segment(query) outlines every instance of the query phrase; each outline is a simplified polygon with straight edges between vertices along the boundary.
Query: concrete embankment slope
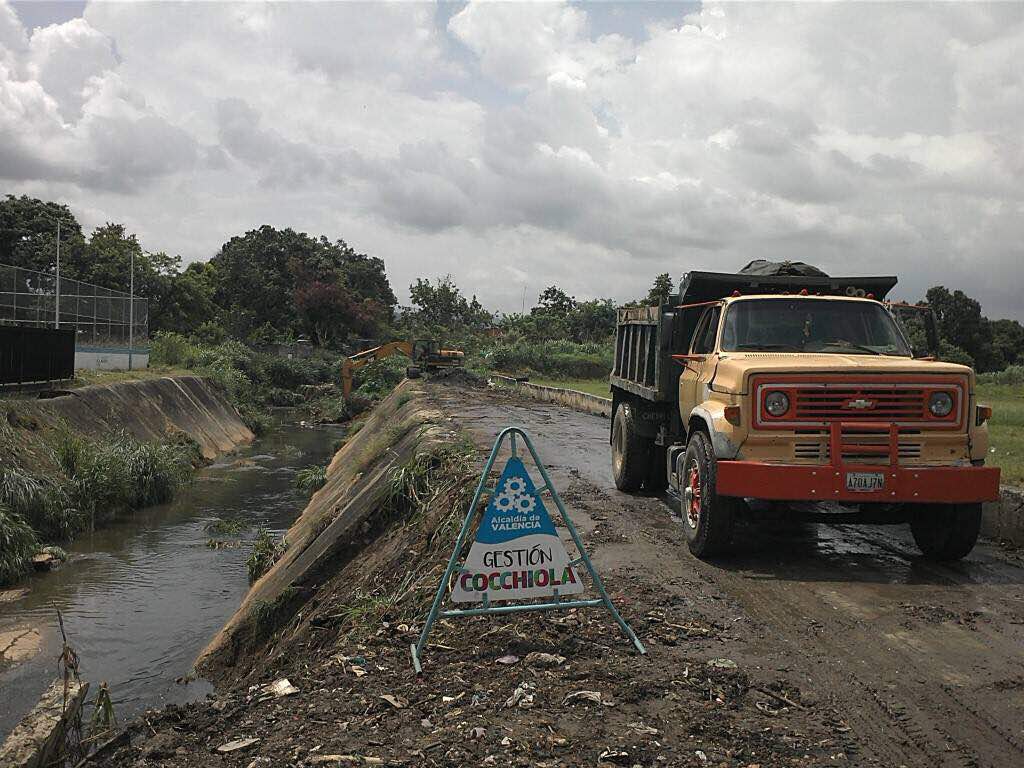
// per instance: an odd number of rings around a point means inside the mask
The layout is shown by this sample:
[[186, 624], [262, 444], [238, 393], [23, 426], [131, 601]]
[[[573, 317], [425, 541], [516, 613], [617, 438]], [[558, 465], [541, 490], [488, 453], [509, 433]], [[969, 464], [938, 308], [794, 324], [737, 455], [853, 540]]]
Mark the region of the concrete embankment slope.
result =
[[357, 433], [337, 452], [328, 469], [326, 484], [315, 495], [285, 536], [286, 551], [271, 569], [253, 585], [238, 610], [197, 659], [196, 668], [205, 675], [215, 678], [243, 671], [245, 654], [266, 639], [265, 635], [277, 628], [316, 590], [318, 585], [340, 571], [386, 523], [386, 502], [393, 489], [393, 472], [418, 456], [452, 439], [454, 433], [446, 424], [447, 418], [429, 402], [422, 382], [404, 381], [376, 407]]
[[[125, 430], [142, 441], [158, 441], [182, 431], [198, 443], [204, 456], [209, 459], [253, 439], [253, 435], [222, 391], [206, 379], [193, 376], [177, 376], [82, 387], [55, 398], [39, 400], [8, 400], [2, 402], [8, 424], [13, 428], [10, 434], [13, 450], [20, 453], [39, 453], [38, 443], [49, 430], [66, 427], [90, 438]], [[27, 466], [39, 465], [29, 460]]]

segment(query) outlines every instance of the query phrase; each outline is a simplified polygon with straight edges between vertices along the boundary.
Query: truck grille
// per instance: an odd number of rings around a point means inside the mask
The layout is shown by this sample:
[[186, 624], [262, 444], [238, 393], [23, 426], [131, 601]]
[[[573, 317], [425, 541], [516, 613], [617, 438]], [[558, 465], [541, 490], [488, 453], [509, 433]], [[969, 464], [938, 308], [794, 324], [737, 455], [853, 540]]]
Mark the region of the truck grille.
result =
[[[876, 435], [866, 434], [852, 438], [848, 436], [844, 438], [844, 446], [877, 446], [877, 451], [868, 453], [855, 452], [843, 453], [842, 459], [844, 463], [887, 463], [889, 459], [888, 448], [888, 435]], [[802, 441], [794, 444], [794, 458], [798, 459], [825, 462], [831, 461], [831, 449], [827, 437], [819, 441]], [[921, 458], [922, 443], [915, 441], [899, 440], [899, 460], [911, 460]]]
[[927, 396], [926, 389], [858, 387], [845, 388], [801, 387], [794, 390], [794, 410], [796, 421], [816, 421], [838, 419], [846, 421], [877, 421], [881, 420], [906, 421], [925, 419], [927, 414]]

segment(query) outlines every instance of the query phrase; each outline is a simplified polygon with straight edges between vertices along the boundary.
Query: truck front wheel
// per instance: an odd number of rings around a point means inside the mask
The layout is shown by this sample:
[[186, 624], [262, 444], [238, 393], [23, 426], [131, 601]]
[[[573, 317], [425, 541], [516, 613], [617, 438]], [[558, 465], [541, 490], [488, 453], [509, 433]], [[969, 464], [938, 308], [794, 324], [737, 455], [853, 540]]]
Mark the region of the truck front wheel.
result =
[[940, 561], [949, 561], [961, 559], [971, 552], [979, 536], [983, 506], [979, 503], [965, 503], [963, 504], [926, 504], [916, 505], [912, 512], [911, 529], [915, 542], [927, 558]]
[[631, 403], [622, 403], [616, 411], [613, 422], [611, 439], [613, 472], [616, 487], [621, 491], [634, 492], [640, 489], [647, 475], [650, 456], [648, 441], [639, 434], [636, 423], [636, 415]]
[[683, 458], [680, 479], [682, 516], [689, 549], [696, 556], [702, 558], [725, 552], [731, 543], [737, 503], [736, 499], [717, 495], [716, 486], [717, 461], [709, 438], [703, 431], [693, 431]]

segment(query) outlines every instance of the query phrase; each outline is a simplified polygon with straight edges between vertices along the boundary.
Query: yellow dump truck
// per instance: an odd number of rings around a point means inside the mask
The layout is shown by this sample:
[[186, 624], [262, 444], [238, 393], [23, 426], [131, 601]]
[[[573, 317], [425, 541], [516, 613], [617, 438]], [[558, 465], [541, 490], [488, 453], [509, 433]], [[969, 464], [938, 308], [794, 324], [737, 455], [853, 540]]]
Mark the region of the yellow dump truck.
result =
[[999, 469], [985, 466], [990, 409], [976, 401], [974, 372], [970, 368], [916, 355], [895, 318], [896, 307], [884, 300], [898, 280], [894, 277], [831, 277], [811, 268], [800, 274], [688, 273], [666, 305], [619, 309], [614, 366], [610, 379], [613, 398], [610, 442], [615, 483], [623, 491], [667, 492], [677, 500], [691, 551], [702, 558], [727, 551], [737, 518], [764, 514], [779, 502], [832, 502], [827, 505], [797, 505], [808, 519], [836, 522], [909, 523], [916, 543], [927, 557], [939, 560], [959, 559], [971, 551], [979, 533], [982, 502], [999, 498]]

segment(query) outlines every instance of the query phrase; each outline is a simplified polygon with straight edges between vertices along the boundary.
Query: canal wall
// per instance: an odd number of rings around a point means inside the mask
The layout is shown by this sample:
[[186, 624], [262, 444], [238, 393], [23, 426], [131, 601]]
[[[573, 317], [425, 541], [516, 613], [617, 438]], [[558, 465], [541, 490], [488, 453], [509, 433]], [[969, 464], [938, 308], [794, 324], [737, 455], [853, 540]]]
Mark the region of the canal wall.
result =
[[512, 377], [493, 374], [490, 378], [532, 399], [544, 402], [549, 402], [564, 406], [574, 410], [601, 416], [607, 418], [611, 417], [612, 400], [608, 397], [602, 397], [576, 390], [535, 384], [525, 381], [521, 381]]
[[342, 572], [345, 566], [369, 547], [393, 521], [389, 504], [395, 493], [396, 471], [409, 466], [411, 461], [455, 440], [455, 434], [443, 413], [433, 404], [423, 380], [405, 380], [373, 410], [355, 434], [338, 450], [329, 466], [325, 485], [315, 494], [285, 536], [286, 550], [270, 570], [253, 585], [237, 611], [197, 658], [196, 670], [214, 681], [244, 675], [256, 661], [255, 649], [274, 645], [270, 638], [300, 613], [307, 613], [306, 601], [325, 596], [323, 585]]
[[211, 459], [253, 439], [253, 435], [221, 389], [209, 380], [194, 376], [165, 377], [88, 386], [61, 392], [58, 396], [45, 399], [8, 398], [0, 401], [5, 420], [0, 439], [23, 466], [44, 470], [49, 463], [48, 438], [57, 431], [68, 428], [87, 437], [110, 435], [123, 429], [141, 441], [154, 442], [182, 432], [197, 442], [205, 458]]

